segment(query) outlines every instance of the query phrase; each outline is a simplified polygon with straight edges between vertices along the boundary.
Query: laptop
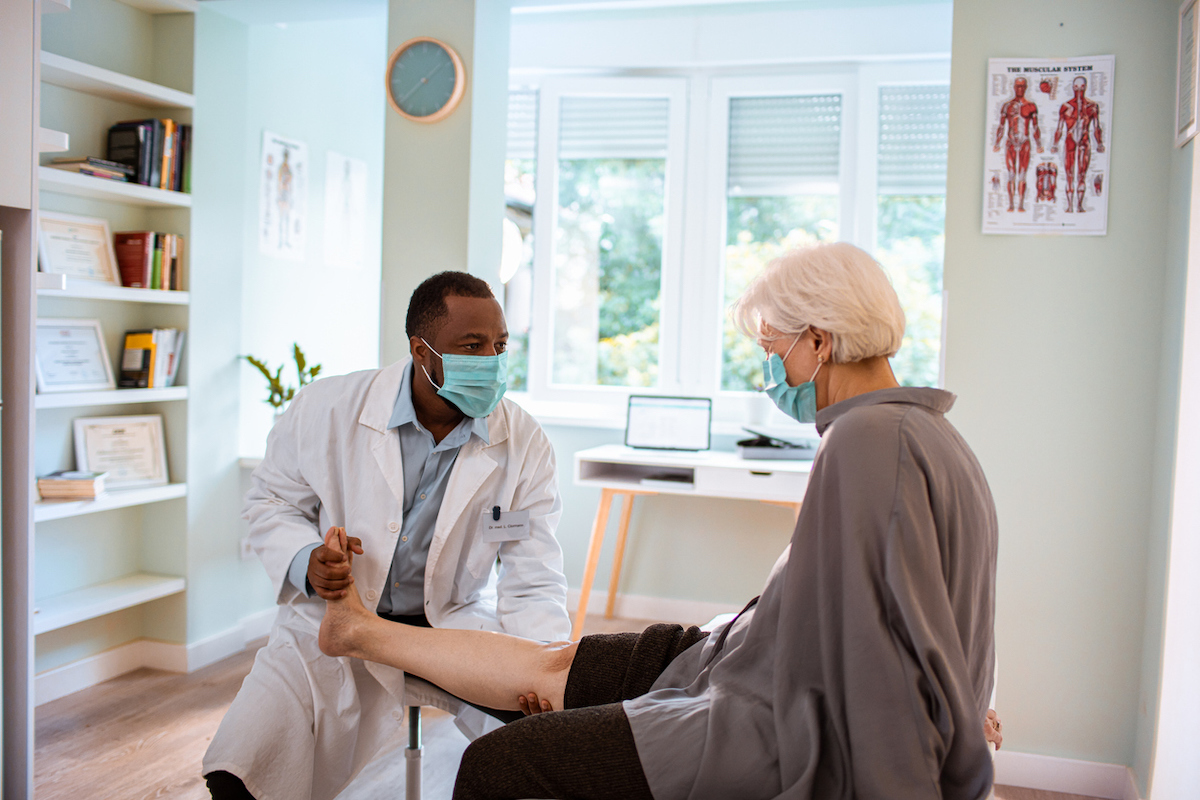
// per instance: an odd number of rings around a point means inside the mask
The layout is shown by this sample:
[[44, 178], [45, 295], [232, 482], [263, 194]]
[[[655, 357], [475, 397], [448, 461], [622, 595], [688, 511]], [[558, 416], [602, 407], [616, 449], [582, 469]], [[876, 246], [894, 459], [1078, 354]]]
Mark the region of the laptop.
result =
[[710, 398], [630, 395], [628, 403], [625, 443], [628, 447], [646, 449], [696, 451], [710, 449], [712, 402]]

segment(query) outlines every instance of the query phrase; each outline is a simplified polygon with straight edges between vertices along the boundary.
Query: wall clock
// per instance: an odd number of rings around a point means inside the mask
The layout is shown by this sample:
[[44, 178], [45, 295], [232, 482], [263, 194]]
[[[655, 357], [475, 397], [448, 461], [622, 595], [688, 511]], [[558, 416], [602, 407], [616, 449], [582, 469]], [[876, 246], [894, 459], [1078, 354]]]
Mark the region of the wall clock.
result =
[[389, 104], [398, 113], [414, 122], [431, 123], [439, 121], [450, 115], [460, 102], [465, 91], [466, 77], [463, 62], [455, 50], [445, 43], [431, 37], [416, 37], [402, 44], [392, 54], [387, 65], [385, 80]]

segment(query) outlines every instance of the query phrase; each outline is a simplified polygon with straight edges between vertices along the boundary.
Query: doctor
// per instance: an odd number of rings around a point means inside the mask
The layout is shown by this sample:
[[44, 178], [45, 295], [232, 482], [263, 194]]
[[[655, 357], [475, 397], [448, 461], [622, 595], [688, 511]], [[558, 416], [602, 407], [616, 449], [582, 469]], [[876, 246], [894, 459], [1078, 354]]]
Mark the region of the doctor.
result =
[[[412, 357], [385, 368], [319, 380], [300, 392], [270, 434], [264, 461], [253, 473], [244, 511], [253, 545], [272, 581], [280, 608], [271, 633], [206, 753], [202, 767], [213, 797], [285, 800], [333, 798], [394, 736], [406, 704], [439, 704], [470, 724], [470, 710], [444, 696], [423, 695], [395, 668], [322, 654], [316, 640], [327, 600], [343, 597], [351, 582], [350, 560], [322, 544], [323, 531], [344, 525], [354, 553], [352, 576], [370, 610], [387, 619], [422, 626], [498, 631], [540, 641], [564, 640], [570, 632], [561, 551], [554, 535], [561, 512], [552, 446], [535, 420], [503, 395], [506, 383], [507, 331], [501, 307], [484, 281], [463, 272], [442, 272], [421, 283], [411, 298], [406, 323]], [[493, 591], [488, 585], [498, 558], [500, 575]], [[482, 733], [481, 717], [475, 717], [473, 733]]]

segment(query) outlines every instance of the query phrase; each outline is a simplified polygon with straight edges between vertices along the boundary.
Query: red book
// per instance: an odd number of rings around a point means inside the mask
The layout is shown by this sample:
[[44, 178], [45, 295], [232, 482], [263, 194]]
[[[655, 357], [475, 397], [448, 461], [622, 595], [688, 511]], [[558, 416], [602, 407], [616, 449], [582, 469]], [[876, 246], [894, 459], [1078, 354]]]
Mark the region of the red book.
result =
[[114, 234], [114, 247], [123, 286], [137, 288], [150, 288], [155, 236], [153, 232], [143, 231], [141, 232], [122, 232]]

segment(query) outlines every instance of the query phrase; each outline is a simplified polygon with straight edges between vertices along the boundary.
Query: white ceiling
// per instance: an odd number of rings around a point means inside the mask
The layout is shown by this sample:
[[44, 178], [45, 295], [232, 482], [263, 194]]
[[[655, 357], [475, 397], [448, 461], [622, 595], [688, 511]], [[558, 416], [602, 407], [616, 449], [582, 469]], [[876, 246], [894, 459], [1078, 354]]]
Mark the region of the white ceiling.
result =
[[338, 20], [380, 17], [385, 20], [388, 9], [388, 0], [204, 0], [205, 7], [249, 25]]

